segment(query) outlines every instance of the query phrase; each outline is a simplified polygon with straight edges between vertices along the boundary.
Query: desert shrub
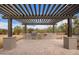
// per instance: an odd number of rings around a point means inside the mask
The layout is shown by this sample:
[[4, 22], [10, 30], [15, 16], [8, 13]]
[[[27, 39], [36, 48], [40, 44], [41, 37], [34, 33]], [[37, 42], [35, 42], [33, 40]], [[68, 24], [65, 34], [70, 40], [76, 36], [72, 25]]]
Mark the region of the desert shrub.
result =
[[0, 50], [3, 46], [3, 39], [0, 39]]
[[13, 35], [14, 34], [18, 35], [22, 32], [22, 28], [20, 26], [16, 26], [14, 29]]

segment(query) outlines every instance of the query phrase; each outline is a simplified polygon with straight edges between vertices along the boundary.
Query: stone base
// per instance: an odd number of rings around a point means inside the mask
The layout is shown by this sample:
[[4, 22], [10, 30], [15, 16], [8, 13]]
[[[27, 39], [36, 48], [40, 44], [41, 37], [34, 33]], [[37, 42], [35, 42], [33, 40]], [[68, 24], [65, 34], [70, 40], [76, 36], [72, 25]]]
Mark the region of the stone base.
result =
[[69, 49], [77, 49], [77, 37], [64, 37], [64, 48]]
[[4, 38], [3, 41], [3, 49], [8, 50], [12, 49], [16, 47], [16, 41], [14, 37], [6, 37], [8, 38]]

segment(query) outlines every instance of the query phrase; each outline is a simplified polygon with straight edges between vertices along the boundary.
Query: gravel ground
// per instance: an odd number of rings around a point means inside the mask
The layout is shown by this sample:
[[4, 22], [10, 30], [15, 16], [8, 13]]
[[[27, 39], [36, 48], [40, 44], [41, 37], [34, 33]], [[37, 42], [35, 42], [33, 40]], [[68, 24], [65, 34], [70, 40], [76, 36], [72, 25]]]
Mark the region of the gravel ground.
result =
[[29, 39], [31, 40], [23, 39], [18, 41], [17, 44], [16, 48], [12, 49], [13, 50], [8, 50], [0, 49], [0, 54], [3, 55], [78, 55], [79, 54], [79, 50], [71, 50], [63, 48], [63, 39], [59, 39], [53, 38], [55, 39], [47, 39], [35, 40]]

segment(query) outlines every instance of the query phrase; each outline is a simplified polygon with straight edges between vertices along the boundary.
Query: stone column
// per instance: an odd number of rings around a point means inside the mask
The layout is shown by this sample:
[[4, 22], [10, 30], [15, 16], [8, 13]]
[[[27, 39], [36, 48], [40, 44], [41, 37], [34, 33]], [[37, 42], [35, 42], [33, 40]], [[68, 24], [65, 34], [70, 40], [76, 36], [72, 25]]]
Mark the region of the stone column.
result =
[[16, 42], [15, 37], [12, 37], [12, 19], [8, 19], [8, 37], [4, 38], [3, 41], [3, 49], [7, 50], [12, 49], [16, 47]]
[[77, 49], [77, 37], [75, 37], [73, 36], [72, 38], [72, 20], [68, 18], [68, 30], [67, 37], [64, 37], [64, 48], [69, 49]]

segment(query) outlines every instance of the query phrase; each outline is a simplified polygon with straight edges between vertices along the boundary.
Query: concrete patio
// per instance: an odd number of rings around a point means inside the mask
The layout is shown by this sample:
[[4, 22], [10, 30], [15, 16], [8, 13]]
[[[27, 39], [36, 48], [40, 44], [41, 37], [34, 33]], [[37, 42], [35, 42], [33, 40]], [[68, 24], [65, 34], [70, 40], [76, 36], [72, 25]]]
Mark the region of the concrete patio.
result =
[[[3, 55], [4, 54], [5, 56], [5, 54], [9, 55], [7, 54], [12, 55], [67, 55], [65, 54], [69, 55], [74, 54], [79, 54], [79, 50], [72, 49], [68, 50], [70, 49], [65, 49], [63, 46], [63, 39], [42, 39], [38, 40], [37, 38], [37, 40], [27, 39], [22, 39], [18, 41], [17, 40], [16, 46], [17, 44], [16, 48], [9, 50], [0, 49], [0, 54]], [[50, 37], [52, 37], [51, 34]], [[48, 36], [49, 36], [49, 35], [48, 34]], [[56, 35], [56, 37], [57, 37], [57, 36]]]

